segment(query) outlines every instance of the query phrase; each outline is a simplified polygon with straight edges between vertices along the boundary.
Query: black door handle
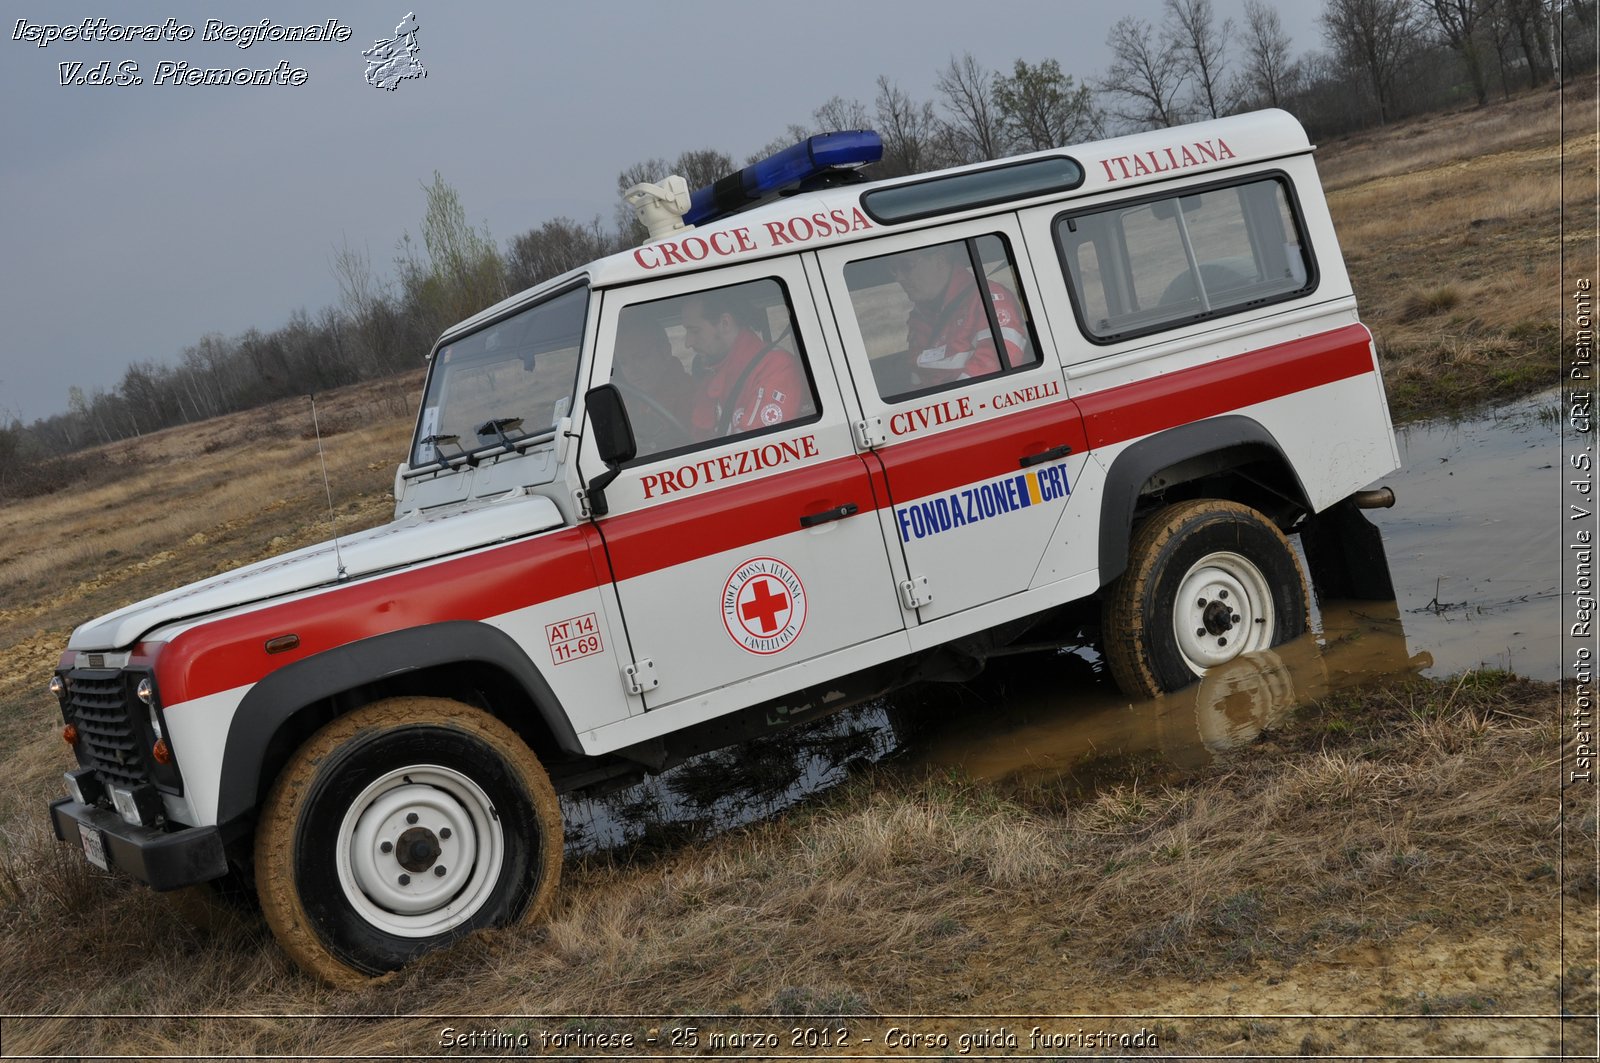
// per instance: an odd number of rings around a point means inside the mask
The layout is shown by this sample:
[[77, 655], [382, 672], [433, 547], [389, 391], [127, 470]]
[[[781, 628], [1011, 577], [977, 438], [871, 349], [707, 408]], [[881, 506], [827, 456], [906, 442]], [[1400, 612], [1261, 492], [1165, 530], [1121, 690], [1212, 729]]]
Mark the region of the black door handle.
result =
[[856, 503], [850, 502], [827, 510], [800, 517], [800, 527], [807, 528], [847, 518], [857, 513], [860, 509]]
[[1070, 445], [1064, 444], [1039, 453], [1022, 457], [1019, 461], [1020, 467], [1025, 468], [1055, 460], [1070, 455], [1073, 449]]

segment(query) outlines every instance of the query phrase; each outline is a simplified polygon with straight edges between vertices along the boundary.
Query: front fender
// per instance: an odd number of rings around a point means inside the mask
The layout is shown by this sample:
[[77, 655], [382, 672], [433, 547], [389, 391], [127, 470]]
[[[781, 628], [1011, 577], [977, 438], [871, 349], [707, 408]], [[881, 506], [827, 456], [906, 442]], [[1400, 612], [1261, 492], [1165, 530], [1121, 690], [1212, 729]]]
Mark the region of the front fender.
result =
[[491, 625], [472, 621], [449, 621], [406, 629], [358, 640], [290, 664], [261, 679], [242, 699], [225, 742], [216, 821], [224, 825], [254, 809], [259, 791], [263, 760], [274, 736], [296, 715], [319, 702], [375, 682], [444, 665], [474, 663], [500, 669], [518, 683], [532, 701], [546, 727], [562, 749], [581, 755], [582, 749], [573, 726], [546, 680], [520, 646], [506, 633]]

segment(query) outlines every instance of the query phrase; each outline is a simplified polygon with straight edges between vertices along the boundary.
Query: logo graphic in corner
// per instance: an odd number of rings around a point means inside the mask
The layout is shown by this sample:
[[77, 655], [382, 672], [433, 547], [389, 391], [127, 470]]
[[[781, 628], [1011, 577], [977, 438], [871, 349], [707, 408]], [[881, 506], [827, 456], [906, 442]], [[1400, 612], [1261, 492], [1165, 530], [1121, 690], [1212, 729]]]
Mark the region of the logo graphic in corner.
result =
[[793, 643], [804, 626], [807, 610], [806, 592], [798, 575], [786, 563], [770, 557], [761, 557], [742, 562], [730, 576], [723, 590], [721, 604], [725, 627], [731, 637], [747, 652], [764, 655], [779, 653]]
[[367, 61], [365, 79], [368, 84], [392, 91], [405, 79], [427, 77], [427, 71], [416, 57], [419, 47], [417, 41], [418, 23], [413, 13], [408, 13], [395, 30], [395, 36], [387, 40], [377, 40], [372, 47], [362, 52]]

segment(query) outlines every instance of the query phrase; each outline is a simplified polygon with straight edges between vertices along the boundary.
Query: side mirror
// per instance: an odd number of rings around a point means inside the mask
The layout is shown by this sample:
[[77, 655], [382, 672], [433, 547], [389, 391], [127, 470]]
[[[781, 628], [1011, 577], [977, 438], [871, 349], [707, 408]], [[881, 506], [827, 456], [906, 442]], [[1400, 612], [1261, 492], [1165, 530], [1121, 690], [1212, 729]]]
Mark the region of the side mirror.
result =
[[609, 511], [603, 490], [619, 475], [621, 466], [634, 459], [637, 454], [637, 443], [621, 393], [615, 385], [609, 383], [590, 389], [585, 395], [585, 406], [595, 437], [600, 458], [607, 465], [607, 471], [588, 482], [586, 492], [591, 513], [596, 516], [605, 516]]
[[599, 455], [609, 469], [628, 463], [637, 456], [637, 445], [628, 414], [619, 389], [610, 383], [591, 388], [585, 395], [585, 407], [595, 434]]

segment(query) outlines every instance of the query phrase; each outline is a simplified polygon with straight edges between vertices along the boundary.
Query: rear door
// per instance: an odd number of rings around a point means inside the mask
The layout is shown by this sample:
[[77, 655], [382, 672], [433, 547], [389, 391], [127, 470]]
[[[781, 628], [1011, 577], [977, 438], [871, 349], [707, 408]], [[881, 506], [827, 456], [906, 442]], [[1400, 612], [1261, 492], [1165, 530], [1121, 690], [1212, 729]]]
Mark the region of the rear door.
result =
[[[1087, 457], [1083, 422], [1066, 393], [1061, 367], [1034, 303], [1031, 268], [1014, 217], [1009, 215], [848, 245], [817, 254], [862, 416], [857, 442], [874, 450], [884, 469], [892, 504], [881, 513], [885, 534], [903, 553], [902, 604], [924, 623], [1005, 598], [1034, 586], [1041, 560], [1061, 535], [1060, 528]], [[1044, 583], [1074, 573], [1051, 573]]]

